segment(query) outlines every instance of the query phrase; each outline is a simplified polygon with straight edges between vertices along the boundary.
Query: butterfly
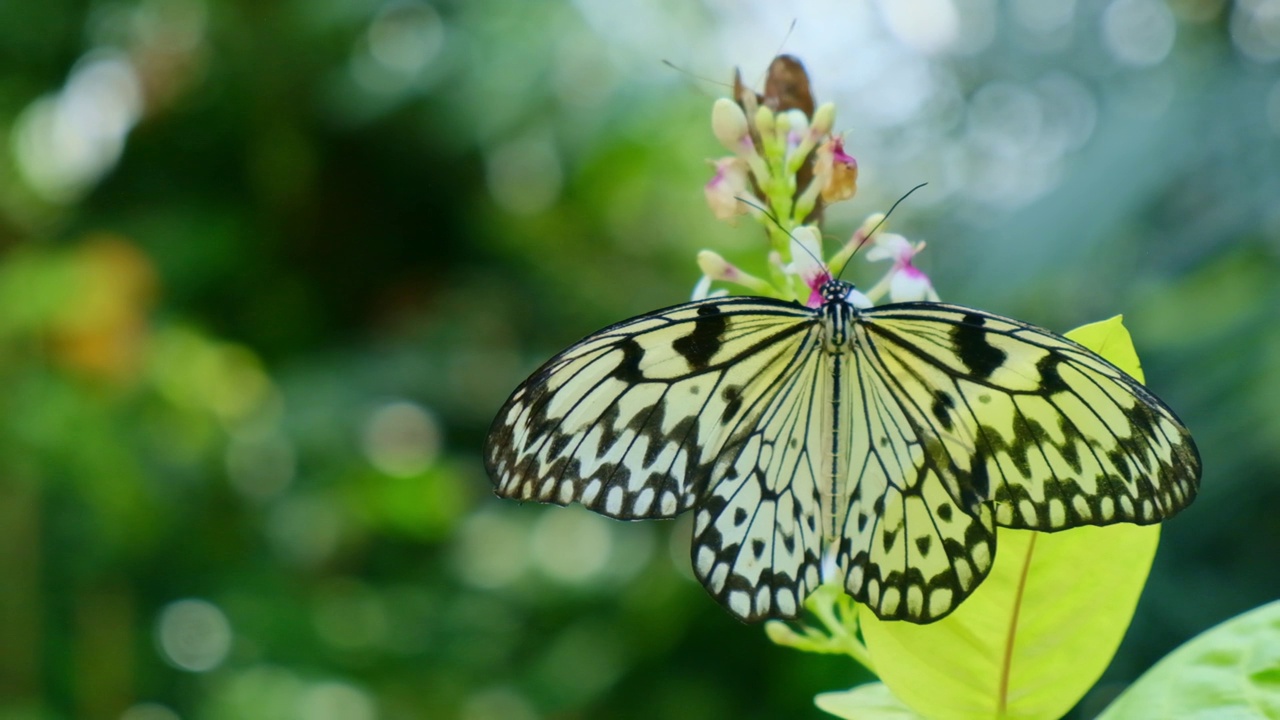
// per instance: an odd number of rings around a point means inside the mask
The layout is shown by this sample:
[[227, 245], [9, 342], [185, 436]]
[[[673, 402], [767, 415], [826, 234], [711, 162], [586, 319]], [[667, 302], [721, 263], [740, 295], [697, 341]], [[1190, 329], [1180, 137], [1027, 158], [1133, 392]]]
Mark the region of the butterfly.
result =
[[515, 390], [496, 416], [484, 446], [485, 464], [500, 497], [567, 505], [573, 502], [618, 519], [666, 518], [693, 511], [692, 563], [695, 574], [714, 599], [743, 621], [793, 617], [823, 578], [824, 561], [833, 564], [848, 594], [882, 618], [928, 623], [951, 613], [986, 578], [996, 555], [996, 526], [1052, 532], [1076, 526], [1160, 522], [1190, 504], [1197, 491], [1202, 464], [1192, 437], [1173, 411], [1137, 381], [1082, 345], [1041, 328], [972, 308], [935, 302], [909, 302], [873, 307], [848, 283], [832, 278], [821, 284], [818, 308], [765, 297], [718, 297], [661, 309], [606, 327], [552, 358]]

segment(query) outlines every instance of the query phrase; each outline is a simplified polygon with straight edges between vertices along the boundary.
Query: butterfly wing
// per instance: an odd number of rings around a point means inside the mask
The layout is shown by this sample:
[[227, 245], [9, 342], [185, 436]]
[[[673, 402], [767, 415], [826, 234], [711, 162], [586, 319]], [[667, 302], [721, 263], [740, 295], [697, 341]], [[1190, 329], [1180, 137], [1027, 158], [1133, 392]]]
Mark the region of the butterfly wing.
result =
[[929, 622], [948, 614], [988, 574], [995, 555], [995, 525], [992, 511], [973, 490], [956, 481], [940, 448], [945, 439], [930, 433], [912, 404], [902, 402], [902, 380], [870, 353], [860, 350], [868, 344], [861, 336], [851, 353], [850, 404], [854, 410], [848, 481], [848, 509], [836, 548], [836, 564], [843, 572], [847, 592], [882, 618]]
[[591, 335], [549, 361], [516, 390], [496, 417], [485, 446], [486, 465], [500, 496], [561, 504], [576, 502], [608, 516], [625, 519], [665, 518], [695, 507], [694, 571], [713, 596], [740, 618], [752, 620], [769, 615], [795, 615], [804, 596], [818, 583], [821, 540], [818, 530], [817, 453], [822, 445], [820, 404], [825, 401], [819, 323], [814, 312], [794, 304], [759, 298], [719, 298], [676, 306], [628, 320]]
[[[866, 433], [855, 434], [849, 510], [837, 556], [849, 591], [883, 617], [929, 621], [949, 613], [985, 577], [995, 553], [994, 525], [1043, 531], [1120, 522], [1151, 524], [1173, 515], [1195, 498], [1201, 463], [1190, 434], [1174, 413], [1133, 378], [1082, 346], [1040, 328], [969, 308], [935, 303], [909, 303], [871, 309], [862, 314], [851, 349], [863, 384]], [[858, 442], [864, 442], [871, 461], [859, 464]]]

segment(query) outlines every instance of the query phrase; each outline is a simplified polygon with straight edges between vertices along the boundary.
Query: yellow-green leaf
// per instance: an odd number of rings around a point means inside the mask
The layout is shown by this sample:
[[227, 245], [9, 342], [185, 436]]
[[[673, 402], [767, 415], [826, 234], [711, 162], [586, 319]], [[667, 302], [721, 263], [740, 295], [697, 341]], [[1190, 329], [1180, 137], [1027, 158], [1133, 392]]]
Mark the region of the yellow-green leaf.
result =
[[1067, 337], [1094, 351], [1141, 382], [1144, 380], [1141, 364], [1129, 333], [1123, 324], [1123, 317], [1118, 315], [1109, 319], [1082, 326], [1067, 333]]
[[849, 720], [923, 720], [922, 716], [905, 705], [901, 700], [894, 696], [884, 684], [873, 682], [858, 686], [847, 691], [821, 693], [815, 697], [815, 705], [820, 709], [835, 716]]
[[[861, 612], [862, 632], [876, 671], [884, 683], [916, 712], [931, 718], [1058, 718], [1068, 711], [1097, 680], [1110, 661], [1130, 621], [1155, 554], [1160, 527], [1120, 524], [1104, 527], [1083, 527], [1050, 534], [999, 528], [996, 560], [988, 577], [954, 613], [931, 625], [879, 621], [866, 607]], [[1127, 332], [1117, 317], [1067, 334], [1140, 379], [1141, 370]]]

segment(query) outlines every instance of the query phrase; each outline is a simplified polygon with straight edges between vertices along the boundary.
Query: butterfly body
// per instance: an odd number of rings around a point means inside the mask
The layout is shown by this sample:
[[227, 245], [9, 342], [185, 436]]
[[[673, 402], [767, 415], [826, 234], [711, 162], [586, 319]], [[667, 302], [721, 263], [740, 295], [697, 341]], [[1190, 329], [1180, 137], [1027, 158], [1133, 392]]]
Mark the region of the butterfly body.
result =
[[884, 618], [929, 622], [950, 613], [985, 578], [996, 553], [995, 526], [1047, 530], [1122, 522], [1152, 523], [1168, 517], [1192, 501], [1199, 480], [1200, 462], [1187, 430], [1167, 407], [1133, 379], [1094, 353], [1046, 330], [971, 308], [928, 302], [869, 307], [851, 285], [835, 280], [823, 284], [817, 309], [769, 298], [729, 297], [692, 302], [642, 315], [594, 333], [550, 360], [514, 392], [496, 418], [486, 443], [486, 465], [500, 496], [561, 504], [576, 502], [611, 517], [643, 520], [694, 511], [692, 559], [695, 573], [713, 596], [742, 620], [795, 616], [804, 598], [822, 582], [822, 558], [829, 555], [848, 592]]

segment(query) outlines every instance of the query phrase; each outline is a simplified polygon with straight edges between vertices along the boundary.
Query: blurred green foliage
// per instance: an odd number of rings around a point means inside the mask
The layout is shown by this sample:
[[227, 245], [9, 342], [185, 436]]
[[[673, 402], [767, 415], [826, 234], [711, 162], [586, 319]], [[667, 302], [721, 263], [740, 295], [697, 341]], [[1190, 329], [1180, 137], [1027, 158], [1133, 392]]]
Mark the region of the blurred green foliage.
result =
[[710, 99], [725, 89], [660, 65], [665, 58], [699, 76], [760, 73], [796, 17], [786, 49], [806, 59], [820, 100], [835, 100], [862, 173], [863, 194], [827, 225], [838, 236], [921, 180], [931, 184], [897, 212], [895, 229], [930, 243], [925, 263], [943, 297], [1060, 329], [1124, 311], [1152, 385], [1196, 431], [1207, 469], [1200, 501], [1168, 526], [1152, 577], [1120, 656], [1079, 712], [1087, 716], [1167, 651], [1210, 625], [1279, 595], [1280, 432], [1280, 35], [1268, 0], [1022, 0], [1008, 4], [858, 2], [776, 10], [769, 3], [419, 2], [415, 0], [246, 3], [201, 0], [0, 3], [0, 507], [0, 716], [16, 718], [290, 718], [793, 717], [818, 714], [811, 696], [864, 679], [847, 660], [794, 654], [724, 614], [689, 576], [684, 523], [621, 524], [572, 509], [521, 506], [493, 499], [477, 453], [493, 411], [529, 370], [565, 344], [604, 324], [688, 297], [703, 246], [740, 261], [759, 255], [759, 237], [714, 223], [701, 200], [707, 157], [720, 153], [708, 129]]

